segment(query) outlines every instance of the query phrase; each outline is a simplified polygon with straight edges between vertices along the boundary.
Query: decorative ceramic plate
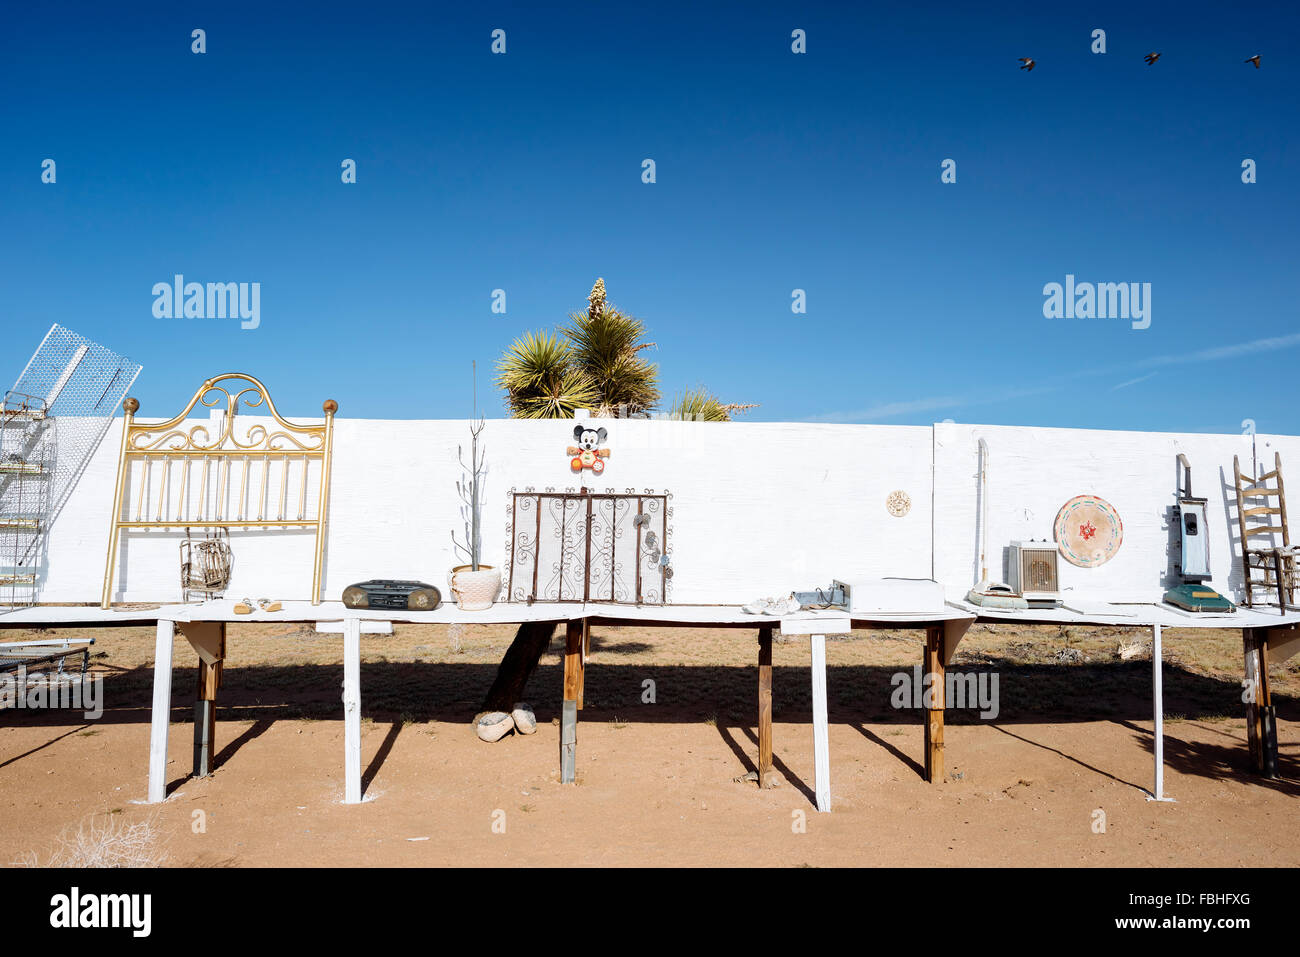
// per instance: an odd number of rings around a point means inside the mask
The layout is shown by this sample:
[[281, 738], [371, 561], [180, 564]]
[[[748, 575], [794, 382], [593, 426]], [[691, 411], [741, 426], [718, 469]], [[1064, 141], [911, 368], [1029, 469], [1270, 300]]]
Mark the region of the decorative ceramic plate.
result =
[[1122, 542], [1123, 534], [1122, 522], [1115, 508], [1104, 500], [1094, 495], [1079, 495], [1066, 502], [1059, 511], [1055, 521], [1054, 532], [1060, 554], [1072, 564], [1081, 567], [1094, 567], [1102, 565], [1114, 557]]
[[911, 500], [907, 493], [901, 490], [897, 490], [890, 493], [887, 497], [886, 506], [889, 513], [895, 517], [902, 517], [910, 511], [911, 505]]

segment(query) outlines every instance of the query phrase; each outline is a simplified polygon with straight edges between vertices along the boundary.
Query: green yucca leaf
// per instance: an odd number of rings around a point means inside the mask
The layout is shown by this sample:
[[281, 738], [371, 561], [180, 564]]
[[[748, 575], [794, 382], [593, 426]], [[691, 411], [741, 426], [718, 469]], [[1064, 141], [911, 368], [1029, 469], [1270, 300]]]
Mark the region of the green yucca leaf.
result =
[[506, 405], [513, 418], [570, 418], [575, 410], [594, 407], [599, 401], [599, 394], [586, 374], [573, 365], [568, 344], [553, 334], [529, 332], [514, 342], [498, 362], [496, 383], [506, 392]]
[[733, 415], [758, 406], [754, 404], [723, 403], [702, 386], [694, 390], [689, 389], [679, 396], [675, 397], [670, 408], [669, 418], [674, 420], [719, 422], [732, 420]]

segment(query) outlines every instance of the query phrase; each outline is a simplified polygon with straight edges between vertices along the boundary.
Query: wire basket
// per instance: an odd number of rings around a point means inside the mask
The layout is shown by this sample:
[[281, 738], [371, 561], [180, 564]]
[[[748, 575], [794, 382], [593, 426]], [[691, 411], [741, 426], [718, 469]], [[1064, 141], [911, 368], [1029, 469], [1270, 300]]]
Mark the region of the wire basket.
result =
[[205, 538], [194, 539], [186, 528], [186, 537], [180, 544], [182, 601], [189, 601], [191, 591], [213, 597], [225, 591], [229, 584], [232, 565], [232, 555], [227, 531], [223, 528], [212, 529]]

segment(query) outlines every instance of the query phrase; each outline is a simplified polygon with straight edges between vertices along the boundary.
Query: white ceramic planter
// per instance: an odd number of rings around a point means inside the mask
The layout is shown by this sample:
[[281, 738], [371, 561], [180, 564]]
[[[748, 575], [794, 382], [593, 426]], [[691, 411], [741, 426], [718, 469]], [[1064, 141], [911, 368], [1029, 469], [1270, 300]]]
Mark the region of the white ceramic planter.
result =
[[484, 610], [493, 606], [501, 586], [501, 571], [493, 567], [480, 564], [478, 572], [473, 570], [471, 565], [456, 566], [449, 575], [449, 587], [458, 607], [462, 610]]

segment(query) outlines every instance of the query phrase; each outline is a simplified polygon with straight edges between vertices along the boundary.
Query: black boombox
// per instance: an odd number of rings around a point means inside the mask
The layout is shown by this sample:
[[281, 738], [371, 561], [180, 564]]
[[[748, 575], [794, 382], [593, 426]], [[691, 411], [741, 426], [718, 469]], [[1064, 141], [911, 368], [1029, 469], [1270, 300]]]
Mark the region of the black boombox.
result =
[[372, 580], [347, 586], [342, 593], [342, 603], [349, 608], [372, 608], [429, 611], [438, 608], [441, 603], [441, 594], [438, 588], [424, 582], [399, 580]]

